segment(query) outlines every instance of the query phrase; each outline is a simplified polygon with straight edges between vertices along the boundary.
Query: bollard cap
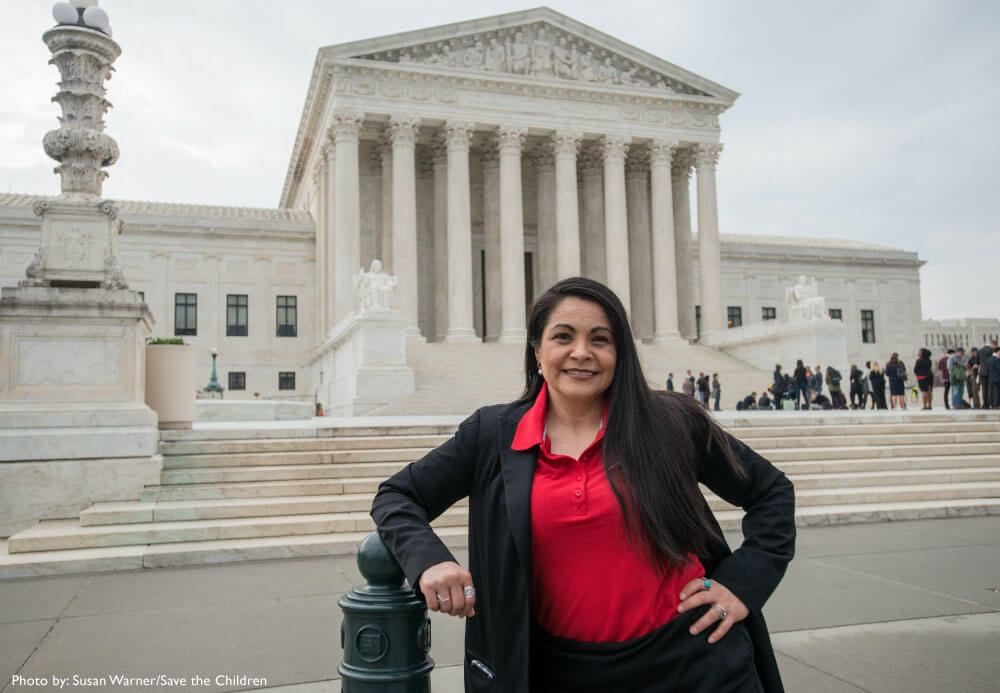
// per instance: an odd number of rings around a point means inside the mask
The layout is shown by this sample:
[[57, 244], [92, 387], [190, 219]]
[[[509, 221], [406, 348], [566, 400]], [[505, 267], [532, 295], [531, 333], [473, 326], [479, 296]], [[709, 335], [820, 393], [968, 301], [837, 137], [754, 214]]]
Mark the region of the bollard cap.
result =
[[372, 532], [361, 543], [358, 554], [357, 563], [360, 571], [370, 586], [397, 588], [402, 585], [405, 575], [377, 532]]

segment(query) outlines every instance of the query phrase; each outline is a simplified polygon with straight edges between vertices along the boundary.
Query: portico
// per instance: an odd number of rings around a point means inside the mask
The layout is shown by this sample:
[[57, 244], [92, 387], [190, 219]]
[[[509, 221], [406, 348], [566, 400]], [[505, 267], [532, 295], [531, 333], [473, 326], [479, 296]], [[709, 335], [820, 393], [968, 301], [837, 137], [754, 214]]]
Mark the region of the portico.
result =
[[695, 335], [691, 202], [688, 198], [688, 178], [695, 173], [702, 333], [725, 329], [715, 175], [720, 150], [718, 117], [738, 94], [550, 10], [543, 8], [321, 49], [282, 197], [282, 206], [309, 209], [316, 221], [317, 287], [328, 294], [316, 303], [320, 336], [354, 309], [353, 276], [377, 257], [398, 280], [401, 310], [410, 336], [434, 340], [519, 342], [524, 339], [526, 308], [535, 297], [559, 278], [582, 274], [608, 283], [624, 301], [640, 339], [662, 342]]

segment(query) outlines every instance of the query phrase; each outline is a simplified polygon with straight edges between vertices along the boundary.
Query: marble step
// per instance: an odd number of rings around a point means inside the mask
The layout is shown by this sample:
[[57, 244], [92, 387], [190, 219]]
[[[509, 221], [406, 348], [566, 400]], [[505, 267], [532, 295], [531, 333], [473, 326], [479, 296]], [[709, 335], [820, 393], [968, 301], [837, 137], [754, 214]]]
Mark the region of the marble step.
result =
[[160, 445], [161, 455], [170, 456], [213, 454], [253, 453], [275, 452], [328, 452], [344, 450], [359, 450], [375, 448], [433, 448], [447, 440], [451, 435], [432, 434], [416, 435], [388, 435], [375, 436], [322, 438], [302, 438], [246, 440], [162, 441]]
[[1000, 482], [1000, 466], [985, 467], [883, 471], [869, 471], [844, 473], [794, 474], [789, 475], [795, 486], [797, 493], [806, 489], [861, 488], [872, 486], [919, 484], [939, 484], [973, 482]]
[[781, 462], [777, 466], [788, 475], [835, 473], [849, 473], [882, 472], [911, 469], [915, 470], [922, 469], [926, 470], [1000, 466], [1000, 455], [950, 455], [946, 456], [926, 456], [875, 458], [859, 458], [843, 460], [793, 461]]
[[407, 462], [370, 462], [366, 463], [347, 465], [317, 464], [311, 465], [277, 465], [273, 466], [204, 468], [165, 470], [161, 473], [161, 486], [175, 485], [255, 481], [299, 480], [314, 479], [345, 479], [360, 476], [379, 476], [383, 479], [387, 478], [404, 466]]
[[774, 463], [797, 461], [842, 460], [861, 458], [886, 458], [907, 457], [916, 454], [923, 456], [969, 456], [991, 454], [1000, 454], [1000, 443], [968, 443], [970, 444], [926, 445], [913, 446], [909, 445], [887, 445], [864, 447], [853, 447], [847, 446], [812, 448], [791, 448], [769, 449], [762, 446], [753, 448], [760, 454]]
[[[368, 531], [230, 539], [18, 553], [8, 553], [6, 542], [0, 541], [0, 579], [19, 579], [50, 575], [63, 575], [173, 567], [182, 567], [252, 561], [354, 554]], [[799, 527], [951, 517], [1000, 515], [1000, 499], [970, 499], [964, 500], [825, 505], [797, 508], [796, 523]], [[452, 549], [464, 546], [467, 540], [465, 526], [437, 527], [436, 532]], [[715, 512], [723, 530], [739, 530], [743, 512], [736, 509]]]
[[[259, 537], [350, 532], [368, 532], [375, 528], [368, 512], [343, 512], [325, 514], [141, 523], [135, 524], [84, 527], [76, 520], [60, 520], [44, 521], [9, 538], [6, 546], [10, 554], [39, 551], [51, 551], [131, 545], [255, 538]], [[431, 524], [436, 527], [464, 526], [467, 522], [468, 512], [466, 507], [454, 507], [444, 513]]]
[[[80, 512], [80, 526], [102, 526], [125, 524], [279, 516], [284, 515], [309, 515], [351, 512], [369, 513], [373, 501], [374, 493], [352, 493], [329, 495], [291, 496], [244, 499], [227, 499], [145, 502], [114, 502], [98, 503]], [[467, 507], [468, 500], [464, 499], [456, 503], [456, 507]]]
[[902, 422], [890, 423], [817, 424], [804, 419], [800, 425], [723, 425], [728, 431], [741, 438], [778, 437], [839, 437], [849, 435], [886, 435], [916, 433], [942, 433], [946, 434], [992, 432], [1000, 432], [1000, 421], [933, 421], [909, 423]]
[[[1000, 498], [1000, 481], [911, 484], [861, 487], [796, 489], [795, 500], [797, 508], [824, 505], [862, 504], [896, 502], [968, 500], [975, 499]], [[706, 498], [713, 511], [731, 508], [726, 502], [706, 491]]]
[[380, 483], [384, 481], [388, 475], [368, 477], [361, 476], [337, 479], [304, 479], [269, 481], [256, 481], [221, 483], [190, 484], [171, 486], [148, 487], [141, 496], [141, 502], [151, 502], [261, 498], [291, 496], [329, 495], [359, 493], [375, 493]]
[[220, 467], [294, 465], [334, 464], [399, 461], [409, 462], [419, 459], [433, 448], [380, 448], [338, 451], [294, 452], [265, 452], [165, 456], [163, 469], [216, 468]]
[[[76, 574], [204, 565], [278, 559], [320, 557], [355, 554], [368, 531], [201, 541], [37, 552], [9, 554], [5, 542], [0, 542], [0, 579], [20, 579], [40, 576]], [[450, 548], [459, 548], [466, 545], [468, 530], [463, 526], [437, 528], [436, 532]]]
[[916, 446], [935, 444], [962, 445], [976, 443], [1000, 443], [1000, 430], [983, 432], [943, 433], [926, 433], [917, 431], [906, 433], [878, 434], [847, 433], [836, 436], [807, 436], [787, 437], [775, 436], [749, 438], [743, 441], [755, 449], [776, 449], [818, 447], [849, 447], [866, 446], [870, 447], [907, 445]]

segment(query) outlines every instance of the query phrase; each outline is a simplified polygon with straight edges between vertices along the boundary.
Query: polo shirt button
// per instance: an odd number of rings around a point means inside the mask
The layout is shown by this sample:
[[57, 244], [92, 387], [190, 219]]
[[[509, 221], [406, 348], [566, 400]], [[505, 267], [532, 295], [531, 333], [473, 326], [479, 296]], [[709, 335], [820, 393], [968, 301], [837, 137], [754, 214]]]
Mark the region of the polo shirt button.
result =
[[577, 481], [581, 481], [582, 480], [582, 476], [577, 476], [576, 479]]
[[575, 496], [580, 497], [582, 494], [581, 490], [579, 489], [578, 489], [574, 491]]

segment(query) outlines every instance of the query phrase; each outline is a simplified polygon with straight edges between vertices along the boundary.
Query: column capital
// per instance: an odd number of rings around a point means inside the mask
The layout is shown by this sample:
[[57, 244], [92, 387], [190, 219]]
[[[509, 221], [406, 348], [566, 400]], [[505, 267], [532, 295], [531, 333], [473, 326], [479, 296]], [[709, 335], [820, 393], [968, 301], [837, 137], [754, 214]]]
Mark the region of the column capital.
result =
[[710, 169], [714, 170], [723, 147], [721, 143], [713, 144], [699, 144], [696, 149], [694, 155], [696, 168], [700, 171]]
[[420, 117], [401, 115], [394, 115], [390, 117], [388, 129], [393, 145], [397, 144], [415, 146], [416, 138], [420, 124]]
[[626, 160], [626, 175], [629, 177], [646, 177], [649, 172], [650, 158], [651, 158], [649, 149], [645, 147], [638, 147], [631, 149]]
[[536, 168], [541, 168], [552, 169], [555, 164], [555, 159], [551, 142], [543, 140], [531, 149], [530, 157]]
[[332, 137], [336, 142], [347, 141], [357, 141], [359, 137], [360, 131], [364, 118], [363, 113], [357, 111], [346, 110], [335, 112], [331, 120], [330, 131]]
[[678, 140], [658, 139], [651, 140], [649, 147], [650, 160], [651, 164], [661, 164], [671, 165], [675, 153], [679, 144]]
[[694, 154], [691, 149], [683, 148], [679, 148], [675, 150], [672, 165], [672, 177], [680, 179], [689, 180], [694, 160]]
[[583, 136], [582, 132], [572, 131], [555, 131], [550, 137], [551, 146], [556, 157], [571, 156], [575, 158], [580, 150]]
[[581, 176], [590, 175], [600, 175], [603, 170], [603, 156], [598, 143], [590, 141], [581, 144], [581, 148], [578, 158], [578, 166]]
[[527, 128], [519, 126], [509, 125], [500, 125], [497, 130], [496, 137], [500, 154], [507, 154], [520, 153], [527, 133]]
[[448, 120], [443, 127], [443, 133], [449, 150], [463, 149], [468, 151], [469, 142], [474, 131], [474, 123], [463, 121], [454, 121]]
[[499, 165], [499, 157], [500, 149], [499, 144], [496, 138], [490, 137], [483, 142], [479, 149], [480, 159], [483, 166], [495, 168]]
[[612, 134], [603, 136], [600, 141], [603, 152], [604, 161], [607, 163], [623, 163], [629, 149], [631, 138], [630, 136]]
[[432, 147], [422, 146], [416, 148], [416, 163], [418, 175], [425, 177], [429, 176], [433, 173], [433, 169], [435, 157], [435, 153]]

